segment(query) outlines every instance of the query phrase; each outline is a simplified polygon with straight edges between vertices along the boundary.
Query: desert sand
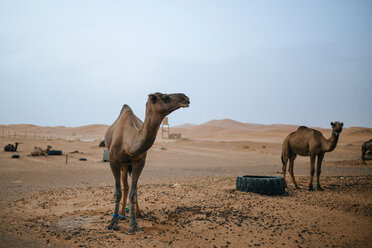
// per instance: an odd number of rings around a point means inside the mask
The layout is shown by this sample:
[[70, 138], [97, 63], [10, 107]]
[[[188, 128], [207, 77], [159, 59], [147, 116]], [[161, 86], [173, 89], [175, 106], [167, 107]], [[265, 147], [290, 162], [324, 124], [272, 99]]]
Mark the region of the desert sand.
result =
[[[286, 136], [298, 127], [293, 125], [266, 125], [241, 123], [231, 120], [217, 120], [198, 125], [186, 124], [171, 129], [171, 133], [182, 133], [182, 140], [162, 139], [160, 132], [153, 147], [149, 150], [146, 165], [139, 181], [139, 204], [144, 216], [137, 220], [143, 231], [133, 234], [128, 233], [128, 220], [120, 221], [120, 231], [104, 230], [110, 220], [114, 205], [113, 190], [114, 180], [108, 163], [102, 161], [104, 148], [98, 146], [106, 130], [107, 125], [93, 125], [73, 128], [63, 127], [42, 127], [31, 125], [0, 125], [0, 220], [0, 247], [257, 247], [372, 247], [372, 161], [362, 164], [360, 159], [362, 143], [372, 138], [372, 128], [352, 127], [344, 128], [335, 151], [325, 154], [322, 170], [321, 181], [324, 191], [308, 191], [309, 175], [309, 157], [300, 157], [296, 159], [294, 171], [301, 189], [295, 189], [287, 176], [288, 187], [285, 196], [266, 196], [234, 190], [236, 177], [244, 175], [281, 175], [281, 144]], [[63, 156], [27, 157], [36, 145], [45, 149], [47, 145], [63, 151]], [[3, 146], [19, 141], [18, 151], [13, 153], [3, 151]], [[331, 135], [331, 129], [316, 128], [327, 138]], [[20, 159], [11, 159], [12, 154], [20, 154]], [[88, 161], [78, 161], [85, 157]]]

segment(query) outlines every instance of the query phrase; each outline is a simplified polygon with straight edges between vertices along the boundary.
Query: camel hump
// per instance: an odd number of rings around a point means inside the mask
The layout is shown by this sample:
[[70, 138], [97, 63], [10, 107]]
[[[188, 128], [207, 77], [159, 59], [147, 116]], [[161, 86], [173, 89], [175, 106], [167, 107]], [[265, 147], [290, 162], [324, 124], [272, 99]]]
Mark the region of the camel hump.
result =
[[304, 126], [300, 126], [298, 129], [298, 130], [303, 129], [307, 129], [309, 127]]
[[131, 110], [130, 106], [126, 104], [124, 104], [121, 110], [120, 115], [124, 112], [128, 110]]

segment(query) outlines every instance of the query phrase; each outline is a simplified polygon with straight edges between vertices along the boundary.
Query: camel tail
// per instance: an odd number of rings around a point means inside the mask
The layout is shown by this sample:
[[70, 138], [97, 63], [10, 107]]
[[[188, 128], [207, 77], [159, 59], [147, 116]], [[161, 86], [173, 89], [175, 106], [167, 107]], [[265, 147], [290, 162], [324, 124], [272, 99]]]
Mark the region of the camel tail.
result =
[[289, 156], [290, 152], [290, 150], [288, 138], [284, 140], [282, 148], [282, 152], [281, 157], [282, 165], [285, 166], [286, 166], [286, 162]]

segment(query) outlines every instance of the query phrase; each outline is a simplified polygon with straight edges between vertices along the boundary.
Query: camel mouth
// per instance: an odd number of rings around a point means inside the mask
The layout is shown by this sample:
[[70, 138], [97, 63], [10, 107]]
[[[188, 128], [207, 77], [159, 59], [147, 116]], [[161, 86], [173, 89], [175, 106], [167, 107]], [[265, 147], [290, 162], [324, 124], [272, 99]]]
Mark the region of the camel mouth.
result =
[[179, 101], [179, 106], [183, 108], [185, 108], [189, 107], [190, 101], [188, 97], [187, 96], [183, 96], [180, 102]]
[[179, 103], [179, 106], [183, 108], [185, 108], [189, 107], [189, 103]]

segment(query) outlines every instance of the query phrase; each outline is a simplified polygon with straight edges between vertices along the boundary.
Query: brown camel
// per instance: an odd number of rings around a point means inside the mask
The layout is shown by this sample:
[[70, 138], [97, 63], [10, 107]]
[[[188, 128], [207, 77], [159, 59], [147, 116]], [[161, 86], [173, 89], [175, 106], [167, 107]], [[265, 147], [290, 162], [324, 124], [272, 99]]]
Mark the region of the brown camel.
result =
[[17, 150], [18, 144], [20, 143], [16, 142], [15, 145], [11, 144], [9, 144], [4, 147], [4, 151], [11, 152], [16, 152]]
[[31, 156], [46, 156], [48, 152], [52, 147], [53, 146], [48, 145], [46, 149], [44, 150], [41, 148], [36, 146], [35, 145], [34, 150], [35, 151], [31, 152]]
[[114, 213], [110, 222], [106, 229], [118, 230], [119, 216], [119, 206], [122, 195], [121, 184], [121, 178], [123, 182], [123, 209], [121, 213], [125, 214], [125, 206], [129, 188], [126, 175], [131, 174], [132, 177], [129, 195], [129, 205], [130, 219], [129, 217], [130, 232], [135, 232], [140, 230], [136, 220], [136, 211], [138, 210], [137, 195], [137, 183], [145, 163], [147, 151], [153, 145], [160, 125], [165, 116], [182, 107], [188, 107], [190, 102], [188, 97], [183, 94], [167, 94], [155, 93], [149, 95], [146, 105], [146, 114], [144, 123], [136, 116], [128, 105], [124, 105], [117, 120], [109, 127], [105, 135], [105, 145], [109, 149], [110, 165], [115, 181], [115, 188], [114, 192], [115, 202]]
[[325, 139], [321, 132], [304, 126], [300, 126], [296, 131], [289, 134], [286, 138], [283, 143], [282, 150], [282, 160], [283, 168], [282, 166], [284, 180], [285, 179], [287, 162], [289, 159], [289, 172], [293, 182], [296, 188], [299, 188], [295, 180], [293, 171], [294, 161], [297, 155], [304, 156], [310, 156], [310, 172], [311, 176], [309, 186], [309, 190], [313, 190], [313, 178], [315, 170], [314, 166], [316, 157], [317, 155], [317, 189], [322, 190], [319, 182], [319, 178], [321, 171], [321, 166], [324, 155], [325, 152], [329, 152], [334, 150], [337, 144], [339, 135], [342, 131], [343, 123], [337, 122], [331, 122], [332, 130], [332, 134], [329, 139]]
[[362, 146], [362, 160], [363, 164], [366, 164], [365, 160], [365, 156], [367, 152], [368, 151], [372, 152], [372, 138], [371, 140], [364, 142]]

